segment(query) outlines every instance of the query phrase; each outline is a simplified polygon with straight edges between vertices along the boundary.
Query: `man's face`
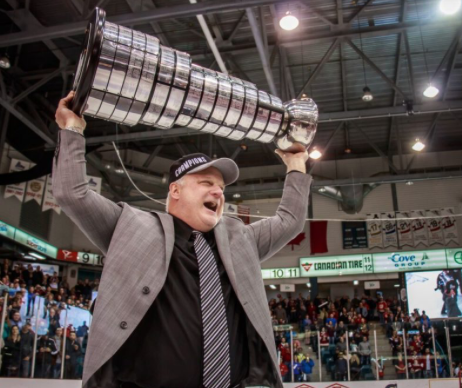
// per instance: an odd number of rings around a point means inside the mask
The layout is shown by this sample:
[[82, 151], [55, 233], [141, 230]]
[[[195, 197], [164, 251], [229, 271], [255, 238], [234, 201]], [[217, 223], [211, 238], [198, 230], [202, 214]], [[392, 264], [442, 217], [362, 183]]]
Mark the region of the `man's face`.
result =
[[171, 183], [170, 188], [171, 202], [169, 212], [182, 220], [195, 230], [202, 232], [207, 232], [213, 229], [220, 219], [223, 213], [224, 203], [224, 183], [222, 175], [216, 168], [211, 167], [198, 173], [185, 175], [183, 179], [184, 184]]
[[16, 312], [15, 314], [14, 312], [13, 319], [15, 321], [19, 321], [20, 319], [20, 313]]
[[76, 338], [76, 333], [75, 332], [71, 332], [69, 337], [71, 340], [75, 340]]
[[57, 328], [59, 329], [56, 329], [56, 335], [57, 337], [61, 337], [62, 333], [62, 329], [61, 328]]

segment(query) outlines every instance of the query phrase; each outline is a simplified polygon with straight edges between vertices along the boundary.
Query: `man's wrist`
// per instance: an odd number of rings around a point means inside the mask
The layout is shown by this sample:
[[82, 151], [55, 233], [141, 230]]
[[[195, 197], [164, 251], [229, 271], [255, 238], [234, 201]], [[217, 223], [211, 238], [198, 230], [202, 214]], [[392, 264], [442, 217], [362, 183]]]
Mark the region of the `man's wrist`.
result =
[[287, 173], [289, 173], [293, 171], [297, 171], [302, 173], [306, 173], [306, 166], [305, 162], [301, 161], [296, 161], [298, 162], [290, 163], [287, 166]]
[[67, 126], [63, 129], [65, 130], [75, 132], [81, 135], [82, 136], [84, 136], [84, 128], [77, 126]]

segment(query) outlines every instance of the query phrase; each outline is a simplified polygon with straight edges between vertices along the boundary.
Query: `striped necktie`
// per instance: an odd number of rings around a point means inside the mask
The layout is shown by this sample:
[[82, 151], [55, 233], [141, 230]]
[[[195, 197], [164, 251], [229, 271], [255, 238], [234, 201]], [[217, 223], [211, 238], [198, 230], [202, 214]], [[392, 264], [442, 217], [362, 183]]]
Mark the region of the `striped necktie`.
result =
[[223, 293], [217, 264], [213, 252], [201, 232], [193, 231], [195, 237], [194, 246], [198, 262], [200, 290], [201, 311], [203, 328], [203, 343], [204, 349], [203, 372], [203, 386], [206, 388], [226, 388], [230, 387], [231, 374], [230, 361], [230, 349], [228, 327]]

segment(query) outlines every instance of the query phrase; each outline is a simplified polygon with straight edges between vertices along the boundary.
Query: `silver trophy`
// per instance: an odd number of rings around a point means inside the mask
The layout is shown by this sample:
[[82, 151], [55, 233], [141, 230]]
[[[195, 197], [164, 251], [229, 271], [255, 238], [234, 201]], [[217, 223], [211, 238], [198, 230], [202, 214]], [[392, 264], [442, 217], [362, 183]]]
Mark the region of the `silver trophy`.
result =
[[266, 143], [274, 141], [278, 149], [293, 152], [304, 151], [310, 146], [316, 133], [318, 118], [318, 109], [313, 100], [307, 98], [295, 99], [283, 104], [279, 98], [260, 90], [250, 82], [193, 64], [189, 54], [161, 45], [158, 38], [106, 21], [104, 10], [97, 8], [89, 22], [73, 85], [75, 92], [73, 103], [73, 112], [131, 126], [141, 124], [167, 130], [175, 126], [183, 126], [230, 139], [239, 140], [247, 138]]

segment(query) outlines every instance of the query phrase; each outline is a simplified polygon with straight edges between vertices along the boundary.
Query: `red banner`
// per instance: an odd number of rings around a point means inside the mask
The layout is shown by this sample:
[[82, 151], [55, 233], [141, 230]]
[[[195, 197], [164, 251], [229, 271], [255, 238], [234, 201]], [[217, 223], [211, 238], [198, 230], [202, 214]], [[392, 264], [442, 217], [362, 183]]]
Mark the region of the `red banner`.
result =
[[59, 249], [58, 251], [57, 258], [58, 260], [70, 262], [78, 262], [78, 252], [71, 251], [67, 250]]

